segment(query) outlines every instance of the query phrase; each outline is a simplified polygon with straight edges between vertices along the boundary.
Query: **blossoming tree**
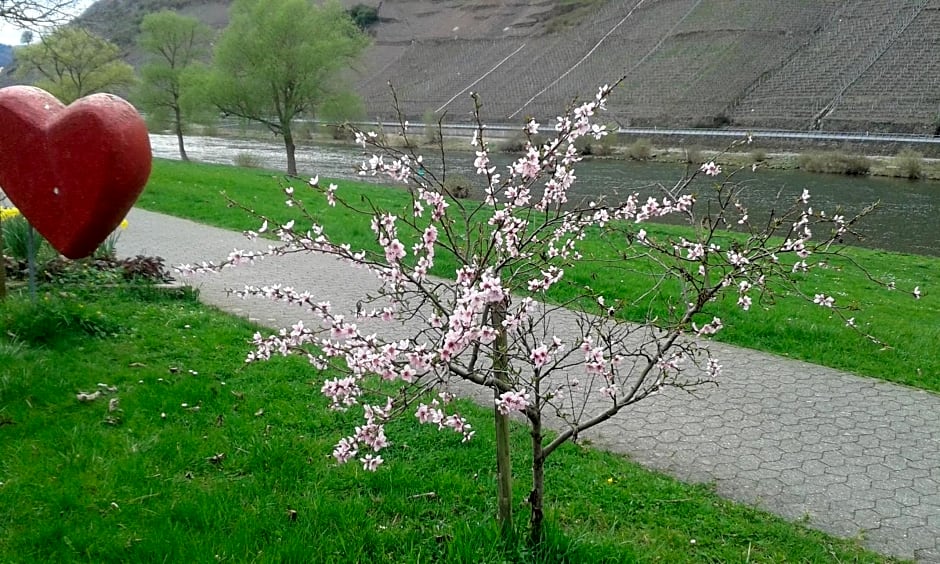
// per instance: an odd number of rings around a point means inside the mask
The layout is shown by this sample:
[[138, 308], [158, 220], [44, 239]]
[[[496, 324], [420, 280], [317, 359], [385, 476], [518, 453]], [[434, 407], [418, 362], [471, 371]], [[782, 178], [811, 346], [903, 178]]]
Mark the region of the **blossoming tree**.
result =
[[[528, 423], [531, 445], [530, 539], [536, 543], [542, 538], [545, 460], [564, 442], [575, 439], [632, 405], [669, 387], [690, 388], [716, 382], [721, 372], [720, 360], [710, 355], [706, 340], [724, 327], [716, 312], [725, 295], [742, 309], [780, 288], [797, 289], [796, 278], [839, 250], [834, 243], [852, 229], [856, 219], [812, 209], [808, 191], [788, 203], [785, 210], [753, 222], [743, 201], [743, 188], [729, 181], [713, 161], [652, 197], [633, 193], [620, 200], [576, 202], [569, 196], [580, 155], [575, 143], [585, 135], [599, 139], [609, 132], [596, 121], [613, 87], [604, 85], [592, 100], [575, 106], [556, 120], [550, 141], [535, 142], [542, 125], [528, 120], [524, 154], [504, 170], [491, 164], [490, 144], [476, 97], [475, 168], [484, 188], [480, 200], [457, 200], [446, 190], [446, 168], [432, 166], [411, 149], [392, 148], [381, 135], [356, 130], [357, 141], [373, 153], [361, 167], [361, 175], [382, 176], [405, 187], [411, 197], [406, 210], [379, 209], [368, 202], [346, 200], [336, 185], [313, 180], [284, 186], [288, 201], [298, 212], [296, 220], [277, 225], [266, 217], [259, 232], [274, 231], [282, 242], [264, 254], [328, 253], [377, 275], [382, 291], [363, 298], [355, 312], [340, 312], [311, 293], [280, 286], [244, 288], [241, 296], [260, 296], [303, 306], [321, 320], [318, 326], [300, 323], [269, 336], [256, 334], [248, 362], [263, 361], [277, 355], [301, 354], [326, 375], [322, 389], [334, 410], [360, 409], [364, 420], [347, 436], [339, 439], [332, 454], [339, 463], [357, 461], [373, 472], [383, 464], [395, 437], [386, 437], [386, 423], [402, 414], [469, 440], [474, 436], [473, 424], [447, 404], [453, 393], [488, 393], [496, 417], [499, 517], [506, 530], [511, 524], [511, 476], [508, 433], [510, 416]], [[335, 239], [308, 213], [308, 191], [323, 195], [321, 215], [336, 205], [369, 216], [375, 245], [361, 250]], [[587, 271], [609, 276], [621, 269], [649, 273], [649, 284], [608, 295], [596, 290]], [[830, 294], [803, 296], [851, 324]], [[682, 220], [684, 231], [644, 228], [647, 222], [669, 216]], [[251, 261], [255, 253], [235, 251], [228, 263]], [[625, 310], [645, 312], [643, 322], [625, 322]], [[408, 123], [400, 119], [401, 133], [408, 141]], [[696, 176], [711, 180], [704, 189]]]

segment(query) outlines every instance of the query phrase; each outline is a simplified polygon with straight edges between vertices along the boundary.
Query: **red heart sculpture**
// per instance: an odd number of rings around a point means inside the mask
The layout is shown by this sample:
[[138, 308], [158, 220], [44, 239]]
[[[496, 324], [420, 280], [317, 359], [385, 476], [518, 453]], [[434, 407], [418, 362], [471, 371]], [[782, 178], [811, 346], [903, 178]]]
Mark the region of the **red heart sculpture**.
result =
[[134, 107], [119, 97], [108, 94], [95, 94], [81, 99], [66, 107], [49, 93], [34, 87], [15, 86], [0, 89], [0, 187], [37, 231], [58, 251], [69, 258], [80, 258], [90, 255], [119, 225], [142, 191], [150, 174], [152, 154], [146, 125]]

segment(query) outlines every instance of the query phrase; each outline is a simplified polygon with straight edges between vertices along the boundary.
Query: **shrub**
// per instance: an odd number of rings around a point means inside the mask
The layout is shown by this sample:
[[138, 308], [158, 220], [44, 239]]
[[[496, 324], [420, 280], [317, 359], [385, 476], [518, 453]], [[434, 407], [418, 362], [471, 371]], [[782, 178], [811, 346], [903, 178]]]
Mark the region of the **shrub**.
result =
[[346, 124], [330, 124], [324, 126], [328, 134], [333, 140], [352, 141], [355, 137], [353, 132], [348, 128]]
[[649, 160], [652, 155], [652, 142], [648, 139], [639, 139], [627, 147], [626, 155], [633, 160], [642, 161]]
[[764, 149], [756, 148], [751, 153], [751, 158], [753, 162], [757, 163], [764, 162], [767, 158], [767, 153]]
[[526, 143], [530, 139], [534, 146], [539, 146], [544, 143], [544, 138], [540, 135], [532, 135], [527, 139], [526, 135], [520, 133], [502, 142], [498, 149], [499, 152], [514, 153], [520, 153], [524, 152]]
[[581, 137], [575, 142], [575, 146], [581, 151], [583, 155], [598, 156], [611, 156], [614, 152], [614, 136], [609, 134], [598, 140], [590, 136]]
[[262, 164], [261, 159], [252, 153], [246, 152], [238, 152], [233, 160], [235, 166], [243, 168], [261, 168]]
[[526, 141], [527, 141], [524, 135], [520, 134], [506, 140], [500, 145], [499, 149], [501, 152], [512, 153], [521, 153], [524, 149]]
[[432, 110], [427, 110], [423, 116], [425, 138], [425, 142], [436, 146], [442, 142], [442, 134], [440, 126], [440, 122], [441, 116]]
[[346, 10], [352, 20], [360, 29], [365, 30], [372, 25], [379, 21], [378, 8], [362, 4], [358, 4]]
[[458, 198], [467, 198], [470, 194], [472, 184], [469, 178], [460, 174], [448, 174], [446, 179], [443, 184], [443, 188], [453, 197]]
[[864, 156], [858, 155], [851, 155], [837, 151], [835, 152], [807, 153], [798, 156], [798, 166], [802, 171], [851, 175], [868, 175], [871, 167], [871, 160]]
[[894, 163], [897, 168], [897, 176], [916, 180], [924, 177], [924, 159], [921, 153], [908, 149], [904, 149], [898, 153], [894, 159]]
[[685, 163], [692, 164], [697, 166], [703, 163], [705, 159], [703, 158], [702, 151], [699, 147], [691, 146], [684, 149], [684, 159]]

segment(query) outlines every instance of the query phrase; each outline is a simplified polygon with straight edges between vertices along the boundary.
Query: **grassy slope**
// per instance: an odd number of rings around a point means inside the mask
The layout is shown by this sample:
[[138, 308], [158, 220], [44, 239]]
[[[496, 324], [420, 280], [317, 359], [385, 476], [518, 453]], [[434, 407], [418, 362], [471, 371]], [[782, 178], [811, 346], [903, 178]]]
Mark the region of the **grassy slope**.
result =
[[[883, 291], [849, 264], [833, 262], [828, 270], [818, 270], [804, 278], [802, 290], [809, 295], [823, 291], [857, 308], [856, 321], [889, 346], [874, 344], [845, 329], [838, 320], [830, 319], [828, 310], [783, 295], [771, 309], [767, 303], [756, 304], [751, 312], [743, 312], [732, 303], [717, 304], [714, 312], [724, 320], [727, 329], [719, 333], [720, 340], [930, 390], [940, 391], [940, 356], [934, 352], [940, 340], [940, 293], [932, 290], [940, 286], [940, 259], [857, 249], [850, 254], [879, 279], [895, 280], [899, 288], [919, 287], [925, 292], [922, 300], [914, 300], [908, 293]], [[156, 161], [153, 176], [138, 204], [142, 207], [233, 229], [256, 228], [256, 222], [239, 209], [225, 207], [220, 191], [262, 213], [284, 220], [297, 214], [284, 206], [277, 173], [220, 166]], [[607, 266], [600, 277], [595, 269], [569, 271], [568, 275], [574, 283], [589, 283], [610, 299], [650, 284], [648, 276]], [[353, 247], [373, 245], [366, 218], [341, 214], [338, 208], [316, 213], [334, 240], [351, 242]], [[341, 191], [351, 199], [367, 198], [384, 209], [405, 211], [408, 207], [404, 192], [367, 184], [340, 181]], [[603, 245], [590, 243], [585, 247], [601, 254]], [[310, 202], [311, 209], [325, 208], [319, 200]], [[637, 319], [645, 310], [633, 311]]]
[[[247, 367], [242, 361], [253, 326], [203, 306], [193, 299], [151, 292], [108, 288], [65, 296], [57, 289], [43, 294], [38, 309], [17, 298], [0, 305], [0, 473], [0, 561], [343, 562], [524, 562], [536, 560], [517, 547], [501, 550], [494, 525], [494, 476], [491, 413], [467, 404], [459, 406], [479, 430], [472, 443], [459, 445], [459, 437], [402, 421], [389, 430], [394, 445], [384, 453], [391, 463], [373, 475], [354, 464], [336, 468], [329, 455], [333, 443], [351, 429], [358, 415], [328, 412], [309, 365], [297, 357]], [[883, 561], [853, 545], [718, 498], [705, 486], [688, 486], [644, 470], [618, 457], [567, 446], [552, 457], [548, 467], [549, 557], [539, 561], [609, 562], [762, 562]], [[106, 398], [90, 403], [76, 402], [76, 391], [94, 389], [99, 382], [117, 387], [121, 411], [109, 414]], [[514, 434], [517, 469], [524, 469], [527, 437], [520, 427]], [[516, 500], [523, 500], [528, 482], [523, 475], [516, 483]], [[520, 504], [520, 525], [526, 516]]]

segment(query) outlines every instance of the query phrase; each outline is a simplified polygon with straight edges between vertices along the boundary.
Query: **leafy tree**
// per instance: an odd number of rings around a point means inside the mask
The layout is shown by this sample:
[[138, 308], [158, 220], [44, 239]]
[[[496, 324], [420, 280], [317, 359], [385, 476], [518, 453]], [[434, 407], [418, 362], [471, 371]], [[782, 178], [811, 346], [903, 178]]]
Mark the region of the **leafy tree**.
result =
[[211, 31], [209, 27], [192, 18], [179, 15], [169, 9], [148, 15], [142, 21], [138, 45], [149, 57], [148, 61], [140, 70], [141, 81], [133, 99], [148, 113], [150, 118], [159, 122], [165, 122], [168, 116], [177, 137], [181, 160], [188, 160], [185, 150], [183, 132], [185, 124], [200, 108], [197, 97], [192, 95], [196, 90], [189, 78], [200, 61], [209, 55], [210, 49]]
[[209, 89], [211, 100], [223, 113], [259, 122], [284, 139], [289, 174], [296, 174], [295, 143], [292, 127], [293, 120], [301, 116], [314, 117], [322, 106], [331, 100], [342, 96], [345, 89], [340, 86], [338, 74], [367, 45], [367, 40], [338, 3], [332, 2], [316, 7], [306, 0], [236, 0], [232, 7], [230, 24], [219, 39]]
[[30, 30], [24, 30], [21, 35], [20, 40], [20, 44], [28, 44], [32, 43], [34, 37], [34, 33]]
[[61, 27], [42, 39], [39, 43], [18, 48], [15, 53], [18, 64], [17, 75], [23, 77], [39, 75], [36, 85], [48, 91], [67, 104], [91, 93], [107, 91], [117, 88], [131, 86], [135, 81], [133, 68], [122, 60], [119, 48], [106, 40], [83, 29], [74, 27]]

